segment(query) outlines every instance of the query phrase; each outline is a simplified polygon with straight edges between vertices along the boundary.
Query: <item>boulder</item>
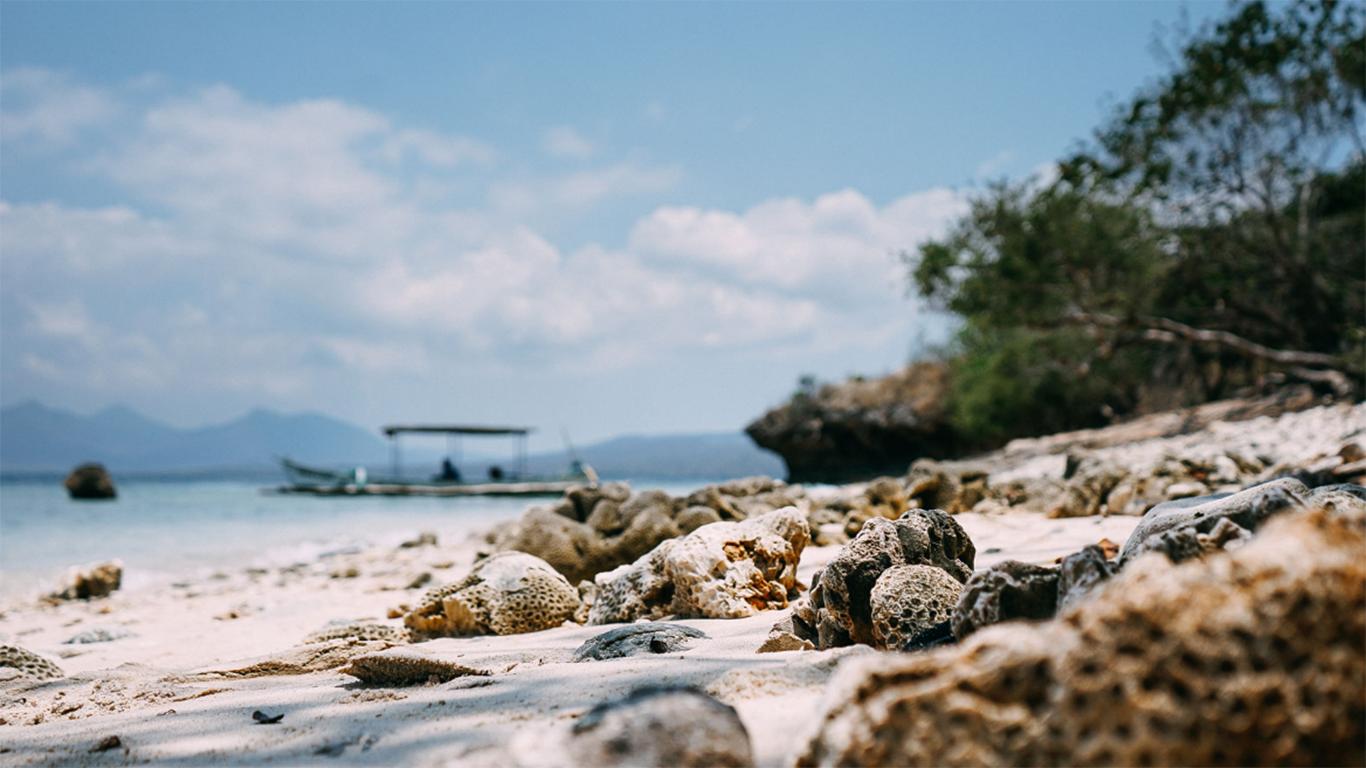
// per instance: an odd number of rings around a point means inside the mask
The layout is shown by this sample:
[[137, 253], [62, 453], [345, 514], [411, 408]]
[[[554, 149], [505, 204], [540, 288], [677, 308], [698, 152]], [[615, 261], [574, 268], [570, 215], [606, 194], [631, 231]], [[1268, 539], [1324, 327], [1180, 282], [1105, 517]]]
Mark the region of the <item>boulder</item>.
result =
[[110, 500], [116, 498], [117, 493], [111, 477], [105, 467], [98, 463], [87, 463], [78, 466], [69, 473], [63, 483], [71, 499], [86, 500]]
[[708, 637], [702, 631], [686, 625], [654, 622], [640, 622], [613, 629], [591, 638], [580, 646], [574, 653], [574, 661], [601, 660], [640, 655], [670, 653], [685, 650], [696, 640]]
[[503, 635], [538, 631], [559, 626], [572, 617], [579, 605], [579, 592], [543, 560], [520, 552], [498, 553], [478, 563], [461, 582], [429, 590], [414, 609], [404, 617], [404, 623], [417, 639], [433, 637], [493, 634]]
[[949, 378], [948, 366], [938, 362], [919, 362], [888, 376], [874, 379], [855, 378], [843, 383], [804, 387], [785, 404], [772, 409], [746, 427], [746, 432], [759, 446], [777, 452], [785, 461], [790, 481], [847, 482], [883, 475], [900, 474], [917, 457], [954, 455], [963, 448], [949, 424], [945, 407]]
[[855, 538], [840, 551], [820, 573], [807, 596], [794, 608], [793, 619], [797, 635], [826, 648], [855, 643], [878, 645], [873, 626], [871, 601], [874, 588], [884, 573], [895, 566], [922, 565], [937, 568], [959, 583], [966, 582], [972, 573], [975, 550], [969, 537], [952, 517], [939, 510], [911, 510], [895, 520], [876, 518], [869, 520]]
[[566, 746], [568, 764], [606, 768], [614, 766], [675, 766], [679, 768], [710, 768], [751, 766], [754, 762], [747, 731], [734, 709], [695, 689], [676, 687], [650, 687], [636, 690], [622, 698], [595, 706], [575, 723]]
[[706, 525], [681, 538], [668, 540], [631, 564], [597, 576], [588, 620], [592, 625], [674, 615], [713, 618], [740, 618], [765, 609], [785, 607], [797, 591], [796, 566], [810, 534], [803, 514], [794, 507], [789, 507], [740, 522], [723, 522]]
[[1285, 478], [1260, 484], [1232, 494], [1220, 494], [1175, 500], [1159, 504], [1147, 512], [1126, 541], [1121, 553], [1121, 562], [1125, 562], [1152, 548], [1177, 549], [1184, 546], [1189, 550], [1189, 543], [1182, 544], [1182, 537], [1161, 539], [1161, 534], [1185, 528], [1191, 528], [1193, 533], [1210, 533], [1221, 519], [1228, 519], [1249, 531], [1255, 531], [1270, 516], [1290, 509], [1303, 508], [1310, 493], [1309, 489], [1297, 479]]
[[1361, 653], [1366, 626], [1366, 512], [1346, 504], [1335, 510], [1321, 508], [1290, 512], [1269, 521], [1245, 546], [1174, 566], [1159, 556], [1138, 557], [1090, 599], [1079, 601], [1048, 622], [986, 628], [959, 645], [921, 654], [850, 660], [830, 683], [814, 735], [796, 760], [798, 766], [965, 765], [1360, 765], [1366, 762], [1366, 654]]
[[986, 626], [1013, 620], [1034, 620], [1051, 618], [1057, 609], [1059, 569], [1008, 560], [972, 575], [964, 587], [961, 598], [953, 611], [952, 624], [954, 635], [960, 640]]

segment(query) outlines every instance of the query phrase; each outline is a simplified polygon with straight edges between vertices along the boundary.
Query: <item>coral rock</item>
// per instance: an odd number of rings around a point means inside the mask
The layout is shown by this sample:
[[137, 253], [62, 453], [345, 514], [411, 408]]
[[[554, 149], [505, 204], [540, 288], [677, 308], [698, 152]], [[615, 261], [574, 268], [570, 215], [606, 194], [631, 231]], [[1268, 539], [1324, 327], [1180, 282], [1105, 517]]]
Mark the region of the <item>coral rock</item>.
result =
[[1074, 604], [1087, 596], [1098, 586], [1113, 576], [1117, 568], [1107, 557], [1106, 550], [1100, 545], [1090, 545], [1064, 558], [1059, 568], [1056, 592], [1057, 596], [1057, 609], [1060, 610]]
[[952, 623], [955, 636], [960, 640], [985, 626], [1018, 619], [1033, 620], [1051, 618], [1057, 609], [1059, 569], [1008, 560], [974, 574], [965, 586], [960, 600], [953, 612]]
[[488, 634], [502, 635], [538, 631], [559, 626], [573, 615], [579, 604], [578, 591], [544, 561], [521, 552], [504, 552], [477, 563], [466, 578], [457, 583], [429, 590], [414, 609], [403, 620], [416, 637], [453, 636]]
[[406, 629], [374, 623], [350, 623], [342, 625], [329, 627], [311, 634], [304, 638], [304, 643], [319, 643], [340, 640], [381, 641], [396, 644], [406, 643], [410, 636]]
[[734, 709], [695, 689], [683, 688], [648, 688], [637, 690], [620, 699], [596, 706], [575, 723], [567, 747], [570, 764], [589, 766], [673, 766], [679, 768], [702, 768], [752, 766], [753, 758], [747, 731]]
[[412, 649], [405, 648], [366, 654], [354, 657], [340, 671], [370, 685], [399, 686], [448, 681], [459, 677], [474, 676], [490, 676], [490, 672], [430, 656]]
[[1244, 547], [1174, 566], [1158, 555], [1139, 558], [1094, 594], [1045, 623], [984, 629], [959, 646], [917, 655], [849, 663], [830, 685], [825, 713], [797, 765], [1358, 765], [1366, 763], [1366, 612], [1366, 513], [1349, 509], [1299, 511], [1272, 520]]
[[91, 599], [106, 597], [120, 588], [123, 570], [121, 562], [113, 561], [92, 567], [88, 570], [72, 569], [68, 574], [66, 582], [62, 589], [50, 597], [60, 600]]
[[940, 568], [923, 565], [900, 565], [889, 568], [878, 578], [871, 592], [870, 601], [873, 635], [876, 647], [899, 649], [943, 622], [949, 621], [964, 586]]
[[15, 678], [34, 680], [45, 680], [61, 678], [65, 674], [56, 664], [39, 655], [14, 645], [0, 645], [0, 681]]
[[804, 515], [793, 506], [737, 523], [724, 522], [707, 525], [682, 538], [666, 541], [633, 563], [596, 576], [594, 602], [589, 614], [589, 623], [599, 624], [672, 615], [714, 618], [737, 618], [751, 615], [760, 610], [785, 607], [797, 590], [796, 573], [797, 563], [810, 535]]
[[827, 648], [854, 643], [877, 644], [872, 621], [871, 594], [880, 577], [893, 566], [922, 565], [940, 569], [959, 583], [966, 581], [972, 573], [975, 550], [969, 537], [952, 517], [939, 510], [911, 510], [896, 520], [871, 519], [857, 535], [820, 573], [811, 590], [793, 611], [794, 625], [799, 636], [815, 641], [820, 648]]

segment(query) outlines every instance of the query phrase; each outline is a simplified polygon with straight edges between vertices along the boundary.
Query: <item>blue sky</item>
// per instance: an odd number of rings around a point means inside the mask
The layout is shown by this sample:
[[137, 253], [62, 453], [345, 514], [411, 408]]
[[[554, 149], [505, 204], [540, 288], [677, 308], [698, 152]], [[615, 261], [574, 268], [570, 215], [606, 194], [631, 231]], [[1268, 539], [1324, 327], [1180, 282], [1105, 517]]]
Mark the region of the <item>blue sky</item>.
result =
[[1150, 47], [1158, 27], [1223, 13], [1223, 3], [585, 4], [3, 3], [0, 16], [0, 400], [35, 398], [87, 412], [118, 401], [182, 425], [225, 419], [256, 405], [323, 411], [369, 425], [401, 418], [525, 421], [587, 440], [618, 433], [734, 429], [789, 393], [801, 372], [831, 378], [897, 367], [916, 344], [942, 337], [944, 324], [905, 294], [893, 254], [943, 230], [986, 179], [1037, 173], [1088, 134], [1112, 104], [1161, 71]]

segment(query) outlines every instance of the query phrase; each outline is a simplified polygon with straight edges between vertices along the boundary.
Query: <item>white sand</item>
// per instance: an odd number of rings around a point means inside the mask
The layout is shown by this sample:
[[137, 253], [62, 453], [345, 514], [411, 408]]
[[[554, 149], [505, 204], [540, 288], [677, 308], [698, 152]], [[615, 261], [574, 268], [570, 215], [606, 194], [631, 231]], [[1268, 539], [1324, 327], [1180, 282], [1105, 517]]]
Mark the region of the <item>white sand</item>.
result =
[[[339, 672], [237, 679], [186, 678], [189, 673], [235, 668], [297, 646], [304, 636], [334, 621], [374, 621], [396, 625], [385, 613], [423, 592], [405, 587], [417, 573], [430, 572], [439, 585], [464, 575], [473, 559], [474, 543], [411, 549], [386, 549], [333, 557], [291, 569], [232, 573], [175, 586], [118, 592], [108, 599], [46, 607], [30, 601], [8, 605], [0, 616], [0, 639], [56, 659], [69, 676], [49, 683], [0, 683], [0, 764], [112, 764], [130, 761], [186, 765], [333, 763], [374, 764], [553, 764], [564, 759], [555, 745], [574, 719], [593, 705], [645, 683], [697, 684], [736, 708], [748, 729], [759, 765], [788, 765], [809, 729], [826, 680], [841, 658], [874, 651], [862, 647], [821, 652], [754, 653], [784, 611], [769, 612], [742, 620], [684, 620], [710, 635], [682, 653], [578, 663], [569, 661], [576, 646], [611, 627], [567, 626], [528, 635], [435, 640], [410, 647], [492, 672], [492, 677], [462, 678], [444, 684], [399, 688], [364, 687]], [[1122, 544], [1138, 518], [1049, 519], [1023, 514], [990, 517], [967, 514], [956, 517], [977, 544], [979, 568], [1007, 559], [1047, 562], [1105, 537]], [[95, 627], [130, 631], [134, 636], [97, 644], [64, 645], [65, 638]], [[807, 548], [799, 572], [804, 584], [839, 548]], [[90, 754], [92, 745], [116, 734], [127, 749]], [[250, 716], [255, 709], [285, 716], [278, 725], [257, 725]], [[353, 568], [359, 576], [335, 578]]]

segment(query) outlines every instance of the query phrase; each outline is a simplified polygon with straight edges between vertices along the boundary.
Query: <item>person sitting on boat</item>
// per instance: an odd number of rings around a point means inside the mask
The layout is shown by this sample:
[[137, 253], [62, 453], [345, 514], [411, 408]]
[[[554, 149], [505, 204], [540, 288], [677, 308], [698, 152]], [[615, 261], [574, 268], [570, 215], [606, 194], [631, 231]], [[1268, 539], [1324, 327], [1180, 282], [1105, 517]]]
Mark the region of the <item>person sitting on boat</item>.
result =
[[445, 482], [460, 482], [461, 478], [459, 471], [454, 465], [450, 458], [446, 456], [443, 460], [440, 473], [437, 477], [437, 480]]

